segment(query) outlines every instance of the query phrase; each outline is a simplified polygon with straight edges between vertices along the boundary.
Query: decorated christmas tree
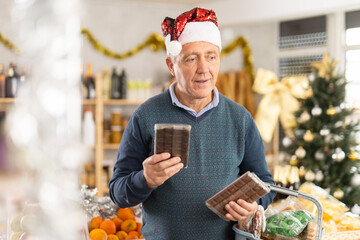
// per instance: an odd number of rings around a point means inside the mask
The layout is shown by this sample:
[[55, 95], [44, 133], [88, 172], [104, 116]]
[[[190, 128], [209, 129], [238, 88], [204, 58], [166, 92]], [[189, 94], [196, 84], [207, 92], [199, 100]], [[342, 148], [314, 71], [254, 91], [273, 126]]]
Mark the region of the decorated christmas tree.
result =
[[321, 62], [312, 63], [313, 73], [309, 77], [309, 82], [310, 88], [308, 91], [307, 98], [300, 100], [301, 105], [299, 109], [295, 114], [297, 125], [292, 129], [293, 137], [286, 137], [282, 140], [286, 150], [290, 155], [290, 164], [294, 165], [298, 165], [300, 169], [299, 173], [301, 180], [311, 182], [329, 191], [329, 193], [346, 204], [351, 208], [356, 204], [360, 206], [360, 188], [359, 133], [359, 127], [357, 121], [352, 119], [353, 109], [348, 106], [345, 102], [345, 87], [347, 83], [343, 75], [337, 74], [335, 70], [337, 63], [329, 58], [325, 53]]

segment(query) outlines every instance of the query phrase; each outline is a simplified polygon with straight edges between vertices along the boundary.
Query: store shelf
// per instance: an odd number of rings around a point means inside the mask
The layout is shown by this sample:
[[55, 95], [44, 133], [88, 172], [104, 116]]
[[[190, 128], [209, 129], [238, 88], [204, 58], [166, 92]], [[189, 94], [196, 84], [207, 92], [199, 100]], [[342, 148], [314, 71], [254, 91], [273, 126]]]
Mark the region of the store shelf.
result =
[[96, 104], [96, 100], [94, 99], [82, 99], [82, 104], [85, 105], [95, 105]]
[[134, 100], [118, 99], [109, 99], [107, 100], [103, 100], [103, 104], [106, 105], [124, 105], [122, 106], [131, 105], [138, 105], [144, 102], [141, 100]]
[[114, 143], [116, 144], [111, 143], [107, 143], [103, 145], [103, 148], [109, 150], [117, 150], [119, 147], [119, 143]]
[[0, 98], [0, 103], [13, 103], [17, 100], [15, 98]]

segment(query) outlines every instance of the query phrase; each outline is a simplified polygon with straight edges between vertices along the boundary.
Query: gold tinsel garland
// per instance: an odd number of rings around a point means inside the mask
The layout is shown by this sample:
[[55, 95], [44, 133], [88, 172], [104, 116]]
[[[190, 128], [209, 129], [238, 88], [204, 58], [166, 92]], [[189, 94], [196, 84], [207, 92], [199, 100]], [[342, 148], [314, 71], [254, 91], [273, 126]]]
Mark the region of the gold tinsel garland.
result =
[[19, 48], [12, 43], [7, 39], [1, 35], [1, 32], [0, 34], [0, 42], [4, 44], [4, 46], [17, 54], [19, 54], [20, 51]]
[[121, 54], [112, 51], [108, 49], [98, 42], [92, 35], [88, 29], [82, 27], [81, 32], [86, 37], [96, 50], [110, 57], [117, 59], [123, 59], [127, 58], [136, 54], [142, 50], [146, 47], [148, 47], [152, 50], [154, 51], [158, 51], [161, 49], [165, 49], [165, 44], [163, 39], [161, 35], [154, 33], [150, 35], [149, 36], [145, 41], [133, 49]]
[[[81, 28], [81, 33], [86, 37], [96, 50], [112, 58], [123, 60], [138, 53], [147, 47], [156, 52], [160, 50], [165, 50], [165, 45], [164, 40], [162, 36], [156, 33], [150, 34], [146, 40], [142, 43], [136, 47], [126, 52], [120, 54], [112, 51], [107, 48], [98, 42], [93, 36], [87, 28]], [[239, 37], [232, 42], [228, 46], [224, 47], [221, 53], [221, 58], [226, 56], [233, 51], [238, 47], [241, 47], [243, 54], [243, 59], [245, 67], [246, 72], [250, 75], [252, 82], [254, 78], [253, 67], [253, 58], [251, 54], [251, 50], [249, 45], [247, 39], [243, 37]], [[19, 49], [13, 44], [5, 38], [0, 34], [0, 42], [4, 44], [6, 48], [11, 50], [16, 53], [19, 53]]]
[[242, 37], [239, 37], [236, 39], [227, 46], [222, 49], [221, 53], [221, 57], [225, 57], [226, 56], [233, 51], [238, 47], [242, 47], [241, 48], [243, 52], [243, 60], [245, 67], [245, 71], [249, 74], [251, 79], [251, 83], [253, 83], [254, 79], [253, 60], [252, 54], [251, 53], [251, 49], [246, 38]]

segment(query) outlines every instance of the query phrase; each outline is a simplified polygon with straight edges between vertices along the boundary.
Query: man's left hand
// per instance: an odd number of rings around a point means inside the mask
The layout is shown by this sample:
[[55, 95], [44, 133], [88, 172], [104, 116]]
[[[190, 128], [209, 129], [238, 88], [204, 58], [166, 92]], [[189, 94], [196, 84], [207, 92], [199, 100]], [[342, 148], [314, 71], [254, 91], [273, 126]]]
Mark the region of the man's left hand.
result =
[[241, 199], [239, 199], [235, 202], [236, 201], [230, 201], [227, 205], [226, 203], [225, 209], [229, 212], [225, 215], [229, 220], [234, 221], [239, 221], [244, 220], [248, 217], [252, 216], [256, 211], [258, 207], [258, 205], [256, 201], [251, 203], [245, 201]]

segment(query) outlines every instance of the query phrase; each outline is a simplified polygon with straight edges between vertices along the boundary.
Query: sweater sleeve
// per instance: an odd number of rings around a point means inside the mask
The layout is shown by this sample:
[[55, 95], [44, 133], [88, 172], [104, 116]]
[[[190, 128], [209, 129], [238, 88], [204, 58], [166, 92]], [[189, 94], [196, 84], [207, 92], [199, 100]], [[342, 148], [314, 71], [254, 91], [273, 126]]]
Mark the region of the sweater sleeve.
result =
[[117, 160], [114, 166], [113, 175], [109, 183], [109, 194], [111, 199], [117, 206], [122, 208], [127, 207], [134, 206], [146, 200], [154, 189], [149, 188], [144, 177], [142, 163], [149, 155], [146, 143], [142, 137], [141, 130], [138, 119], [134, 112], [123, 134], [120, 146], [118, 150]]
[[[274, 185], [274, 181], [270, 172], [269, 172], [265, 158], [265, 154], [264, 149], [263, 142], [255, 123], [253, 119], [249, 113], [248, 126], [246, 131], [245, 140], [245, 151], [244, 158], [240, 166], [240, 175], [241, 175], [248, 171], [253, 172], [263, 181]], [[273, 199], [275, 195], [274, 191], [269, 193], [258, 200], [258, 204], [262, 205], [266, 209], [269, 204], [272, 203]]]

